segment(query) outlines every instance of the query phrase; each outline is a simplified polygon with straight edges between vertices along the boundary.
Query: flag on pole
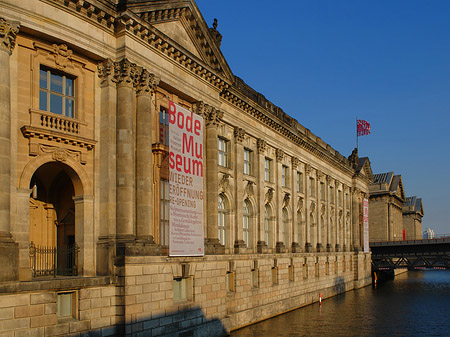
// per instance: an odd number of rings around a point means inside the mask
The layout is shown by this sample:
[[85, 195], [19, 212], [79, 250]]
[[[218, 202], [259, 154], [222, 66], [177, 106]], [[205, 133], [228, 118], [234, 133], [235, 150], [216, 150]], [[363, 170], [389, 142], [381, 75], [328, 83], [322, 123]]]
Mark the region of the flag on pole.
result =
[[362, 136], [371, 134], [370, 133], [370, 123], [364, 120], [359, 120], [358, 118], [357, 123], [357, 136]]

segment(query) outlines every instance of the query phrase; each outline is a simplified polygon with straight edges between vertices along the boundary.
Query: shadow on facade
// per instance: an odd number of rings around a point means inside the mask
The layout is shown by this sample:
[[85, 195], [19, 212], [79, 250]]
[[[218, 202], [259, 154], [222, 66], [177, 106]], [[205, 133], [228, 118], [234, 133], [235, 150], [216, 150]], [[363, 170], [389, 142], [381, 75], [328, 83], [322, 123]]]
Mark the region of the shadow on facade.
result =
[[346, 291], [346, 287], [344, 278], [342, 277], [336, 277], [334, 283], [334, 290], [336, 294], [340, 294], [345, 292]]
[[120, 324], [86, 332], [81, 334], [81, 336], [99, 337], [104, 336], [141, 336], [150, 337], [154, 336], [169, 337], [199, 337], [222, 336], [228, 336], [229, 334], [223, 324], [219, 319], [207, 319], [200, 307], [195, 307], [179, 311], [171, 314], [156, 316], [142, 319], [132, 323]]

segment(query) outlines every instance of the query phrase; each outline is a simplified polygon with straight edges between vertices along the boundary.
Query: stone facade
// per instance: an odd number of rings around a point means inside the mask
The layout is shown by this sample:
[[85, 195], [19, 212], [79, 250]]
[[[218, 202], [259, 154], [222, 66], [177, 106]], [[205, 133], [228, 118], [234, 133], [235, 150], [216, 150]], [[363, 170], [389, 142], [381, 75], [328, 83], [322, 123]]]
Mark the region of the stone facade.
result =
[[407, 197], [404, 204], [402, 208], [403, 220], [403, 224], [405, 232], [405, 240], [422, 240], [422, 219], [424, 215], [422, 199], [415, 196], [412, 197]]
[[[193, 0], [163, 2], [91, 0], [87, 1], [65, 0], [2, 0], [0, 16], [0, 100], [0, 185], [0, 262], [3, 268], [0, 278], [0, 336], [59, 335], [102, 335], [157, 336], [178, 333], [198, 336], [224, 335], [237, 328], [316, 301], [320, 291], [324, 298], [370, 284], [370, 253], [363, 253], [362, 206], [373, 178], [368, 159], [358, 158], [356, 151], [347, 159], [232, 73], [220, 50], [221, 35], [216, 24], [209, 29]], [[204, 117], [204, 226], [206, 255], [202, 257], [168, 257], [168, 151], [166, 122], [169, 100]], [[52, 257], [47, 261], [38, 260], [42, 253]]]

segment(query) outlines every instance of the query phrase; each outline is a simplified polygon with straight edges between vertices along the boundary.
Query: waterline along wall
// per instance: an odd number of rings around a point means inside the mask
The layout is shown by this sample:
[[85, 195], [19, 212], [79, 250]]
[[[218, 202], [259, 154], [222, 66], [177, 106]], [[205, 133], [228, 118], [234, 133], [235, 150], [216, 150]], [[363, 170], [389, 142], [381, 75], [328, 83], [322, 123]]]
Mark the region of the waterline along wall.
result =
[[0, 336], [65, 336], [95, 334], [103, 336], [157, 336], [174, 334], [199, 336], [226, 335], [231, 330], [316, 301], [320, 292], [325, 297], [368, 285], [371, 281], [366, 207], [373, 176], [368, 158], [359, 158], [356, 150], [346, 158], [232, 73], [220, 49], [222, 37], [215, 24], [208, 28], [194, 0], [171, 1], [59, 0], [0, 0], [0, 69], [4, 75], [0, 80], [0, 142], [1, 152], [0, 235]]

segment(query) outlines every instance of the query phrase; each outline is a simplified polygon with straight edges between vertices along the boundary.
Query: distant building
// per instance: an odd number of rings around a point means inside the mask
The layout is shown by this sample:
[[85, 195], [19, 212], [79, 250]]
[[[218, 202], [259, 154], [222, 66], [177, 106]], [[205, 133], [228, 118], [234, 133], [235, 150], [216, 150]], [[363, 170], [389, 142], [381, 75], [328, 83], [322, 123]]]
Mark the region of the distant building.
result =
[[394, 175], [394, 172], [389, 172], [373, 175], [373, 184], [369, 188], [370, 193], [369, 210], [370, 242], [403, 240], [403, 224], [402, 207], [406, 200], [403, 183], [401, 175]]
[[435, 235], [434, 230], [433, 230], [429, 228], [426, 229], [428, 230], [423, 231], [423, 239], [434, 239], [435, 237]]
[[411, 197], [407, 197], [404, 203], [402, 208], [403, 218], [403, 224], [404, 228], [405, 238], [407, 240], [422, 239], [422, 219], [424, 215], [422, 199], [415, 196]]

